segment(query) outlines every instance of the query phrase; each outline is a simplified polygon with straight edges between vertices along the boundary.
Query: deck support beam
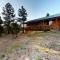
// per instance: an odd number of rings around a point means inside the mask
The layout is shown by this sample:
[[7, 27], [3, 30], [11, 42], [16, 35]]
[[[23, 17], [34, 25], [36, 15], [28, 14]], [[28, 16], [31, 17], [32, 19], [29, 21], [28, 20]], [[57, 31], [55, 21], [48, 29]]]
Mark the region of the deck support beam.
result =
[[43, 32], [45, 28], [44, 27], [44, 19], [43, 22]]
[[58, 29], [58, 20], [57, 22], [58, 19], [56, 17], [56, 29]]

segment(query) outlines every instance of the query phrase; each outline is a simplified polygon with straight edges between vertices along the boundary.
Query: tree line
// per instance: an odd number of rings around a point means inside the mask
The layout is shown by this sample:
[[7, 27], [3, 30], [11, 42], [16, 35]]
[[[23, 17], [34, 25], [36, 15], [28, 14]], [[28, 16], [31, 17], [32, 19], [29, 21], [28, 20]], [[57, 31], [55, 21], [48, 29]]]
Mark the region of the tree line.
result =
[[2, 19], [0, 15], [0, 35], [1, 37], [2, 33], [11, 34], [18, 34], [20, 31], [20, 25], [16, 22], [22, 23], [23, 25], [23, 32], [24, 34], [24, 23], [27, 19], [27, 14], [26, 10], [22, 5], [21, 8], [18, 9], [18, 14], [19, 18], [16, 19], [15, 11], [13, 7], [10, 3], [7, 3], [3, 8], [2, 17], [4, 18]]

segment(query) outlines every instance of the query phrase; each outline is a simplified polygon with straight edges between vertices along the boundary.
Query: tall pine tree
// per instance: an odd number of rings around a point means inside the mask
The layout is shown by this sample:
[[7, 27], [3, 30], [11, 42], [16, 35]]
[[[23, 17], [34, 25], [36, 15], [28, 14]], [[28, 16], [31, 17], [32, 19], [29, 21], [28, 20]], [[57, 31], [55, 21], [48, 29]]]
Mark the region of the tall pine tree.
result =
[[14, 22], [14, 16], [15, 18], [14, 9], [10, 3], [8, 3], [4, 6], [6, 7], [3, 7], [3, 12], [2, 13], [4, 17], [5, 22], [4, 20], [4, 22], [6, 29], [7, 33], [9, 34], [11, 30], [11, 23]]
[[21, 9], [18, 10], [18, 14], [21, 20], [22, 20], [23, 28], [23, 34], [24, 32], [24, 22], [26, 21], [27, 17], [27, 13], [24, 7], [22, 6], [21, 5]]
[[3, 25], [3, 22], [0, 16], [0, 37], [1, 35], [2, 34], [4, 29], [3, 28], [2, 23]]

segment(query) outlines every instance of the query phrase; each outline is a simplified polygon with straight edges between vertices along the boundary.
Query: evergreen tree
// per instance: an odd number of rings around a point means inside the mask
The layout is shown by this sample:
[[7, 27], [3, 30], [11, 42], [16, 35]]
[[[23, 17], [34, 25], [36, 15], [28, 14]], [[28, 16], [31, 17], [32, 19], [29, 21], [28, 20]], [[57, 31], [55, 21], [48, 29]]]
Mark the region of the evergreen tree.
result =
[[10, 31], [11, 27], [12, 26], [10, 26], [13, 21], [14, 23], [14, 16], [15, 18], [14, 9], [10, 3], [8, 3], [4, 6], [6, 7], [3, 7], [3, 13], [2, 13], [4, 16], [5, 21], [4, 22], [6, 29], [6, 30], [8, 33], [9, 34], [11, 30]]
[[2, 27], [3, 22], [1, 18], [0, 16], [0, 37], [3, 32], [3, 25]]
[[12, 30], [12, 34], [16, 34], [17, 37], [18, 32], [19, 34], [20, 29], [19, 25], [17, 23], [13, 23], [11, 24]]
[[47, 13], [46, 16], [47, 17], [51, 14]]
[[24, 7], [22, 6], [21, 5], [21, 9], [18, 10], [18, 14], [21, 20], [22, 20], [23, 28], [23, 34], [24, 32], [24, 22], [25, 22], [27, 18], [25, 17], [27, 17], [27, 13]]

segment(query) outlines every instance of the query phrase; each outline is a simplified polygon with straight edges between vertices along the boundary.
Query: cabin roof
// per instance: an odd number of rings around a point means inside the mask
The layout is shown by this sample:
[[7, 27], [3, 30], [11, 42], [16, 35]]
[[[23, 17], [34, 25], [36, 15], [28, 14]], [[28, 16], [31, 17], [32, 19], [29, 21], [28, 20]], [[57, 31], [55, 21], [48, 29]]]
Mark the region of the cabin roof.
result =
[[25, 22], [26, 23], [30, 23], [37, 22], [45, 20], [51, 21], [50, 20], [57, 17], [60, 17], [60, 14], [56, 14], [54, 15], [48, 16], [36, 19]]

